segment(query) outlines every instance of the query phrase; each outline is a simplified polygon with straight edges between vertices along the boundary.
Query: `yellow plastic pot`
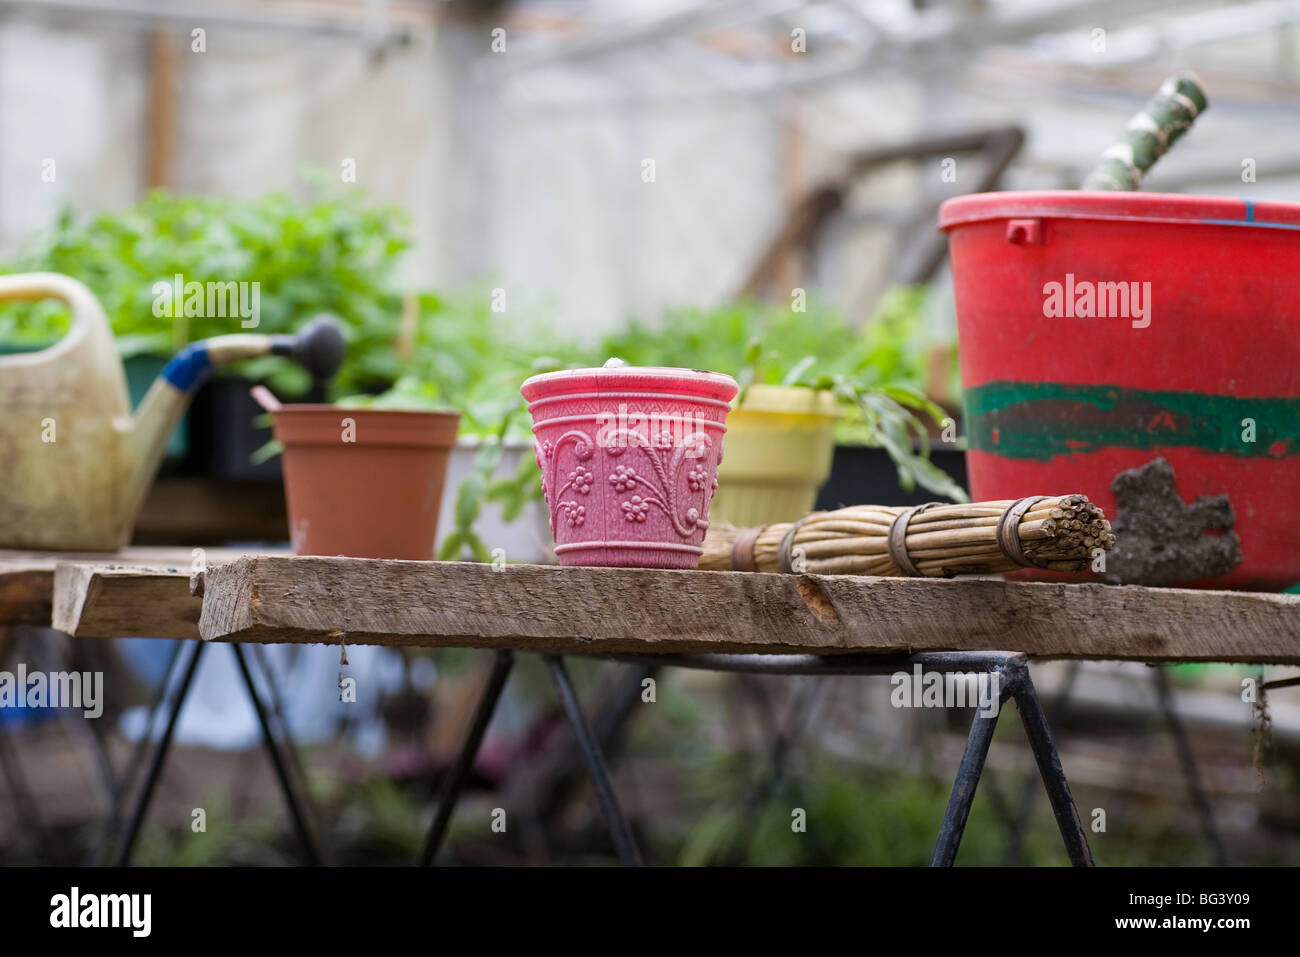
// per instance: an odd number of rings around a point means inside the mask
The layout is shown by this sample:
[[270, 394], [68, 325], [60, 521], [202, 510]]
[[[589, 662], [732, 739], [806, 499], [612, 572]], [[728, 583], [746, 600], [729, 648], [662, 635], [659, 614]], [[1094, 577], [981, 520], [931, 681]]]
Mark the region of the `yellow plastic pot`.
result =
[[828, 392], [799, 387], [753, 385], [744, 394], [744, 402], [728, 415], [723, 459], [718, 468], [719, 487], [710, 508], [712, 521], [744, 526], [793, 521], [812, 511], [819, 490], [829, 477], [834, 446], [834, 430], [840, 412], [834, 396]]

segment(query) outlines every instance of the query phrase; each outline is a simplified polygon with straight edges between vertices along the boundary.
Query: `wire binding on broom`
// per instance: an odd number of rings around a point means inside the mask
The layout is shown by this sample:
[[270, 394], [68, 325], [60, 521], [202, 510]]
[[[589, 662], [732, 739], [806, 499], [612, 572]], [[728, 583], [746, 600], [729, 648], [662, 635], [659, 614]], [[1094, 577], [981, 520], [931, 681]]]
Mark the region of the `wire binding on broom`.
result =
[[1102, 510], [1079, 494], [963, 504], [930, 504], [908, 508], [856, 506], [811, 514], [794, 523], [782, 523], [743, 529], [715, 524], [705, 540], [701, 568], [714, 570], [791, 571], [824, 574], [854, 574], [896, 576], [947, 577], [962, 574], [991, 574], [1028, 566], [1072, 573], [1086, 568], [1096, 549], [1109, 550], [1116, 540]]

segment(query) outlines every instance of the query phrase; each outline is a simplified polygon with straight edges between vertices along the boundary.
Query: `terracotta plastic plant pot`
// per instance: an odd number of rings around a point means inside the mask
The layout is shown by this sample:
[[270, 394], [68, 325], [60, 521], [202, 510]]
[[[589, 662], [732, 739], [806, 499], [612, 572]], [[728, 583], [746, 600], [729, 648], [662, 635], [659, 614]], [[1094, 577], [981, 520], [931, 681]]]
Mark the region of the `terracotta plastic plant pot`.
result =
[[557, 559], [565, 565], [683, 568], [698, 568], [721, 456], [729, 404], [739, 387], [729, 376], [692, 370], [626, 366], [566, 371], [535, 376], [524, 382], [520, 390], [529, 404]]
[[440, 504], [449, 454], [456, 438], [460, 415], [455, 412], [350, 409], [328, 405], [285, 405], [274, 413], [274, 435], [283, 445], [283, 466], [292, 546], [297, 554], [421, 560], [433, 560]]
[[797, 520], [813, 510], [819, 489], [829, 478], [834, 450], [834, 431], [840, 411], [832, 393], [799, 387], [753, 385], [745, 392], [744, 401], [728, 418], [727, 461], [719, 468], [720, 488], [712, 509], [715, 519], [742, 527]]

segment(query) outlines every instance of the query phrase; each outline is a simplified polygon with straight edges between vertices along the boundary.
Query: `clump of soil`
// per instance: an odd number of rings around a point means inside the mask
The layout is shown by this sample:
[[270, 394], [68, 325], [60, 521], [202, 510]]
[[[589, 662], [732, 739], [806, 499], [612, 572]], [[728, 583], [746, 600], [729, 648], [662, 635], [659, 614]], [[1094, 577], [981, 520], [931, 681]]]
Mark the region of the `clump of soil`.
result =
[[1118, 473], [1110, 486], [1118, 502], [1118, 514], [1112, 526], [1117, 543], [1107, 556], [1103, 580], [1116, 584], [1138, 584], [1156, 586], [1220, 576], [1229, 572], [1241, 562], [1240, 540], [1233, 529], [1236, 517], [1227, 495], [1203, 496], [1188, 504], [1178, 495], [1174, 470], [1164, 458], [1157, 458], [1142, 466]]

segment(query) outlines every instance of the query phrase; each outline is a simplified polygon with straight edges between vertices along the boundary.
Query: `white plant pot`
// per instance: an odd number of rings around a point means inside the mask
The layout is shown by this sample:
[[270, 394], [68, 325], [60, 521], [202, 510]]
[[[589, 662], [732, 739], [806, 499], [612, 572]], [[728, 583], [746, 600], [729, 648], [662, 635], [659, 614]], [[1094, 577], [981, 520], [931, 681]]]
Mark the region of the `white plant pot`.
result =
[[[537, 500], [528, 503], [519, 517], [513, 522], [506, 522], [497, 503], [485, 501], [474, 528], [490, 551], [501, 549], [504, 560], [511, 562], [554, 563], [553, 544], [549, 526], [548, 511], [544, 502]], [[455, 508], [461, 483], [472, 473], [480, 441], [474, 436], [461, 436], [450, 455], [438, 526], [438, 548], [455, 527]], [[531, 458], [534, 453], [532, 441], [509, 441], [505, 444], [494, 478], [507, 478], [515, 475], [524, 456]]]

